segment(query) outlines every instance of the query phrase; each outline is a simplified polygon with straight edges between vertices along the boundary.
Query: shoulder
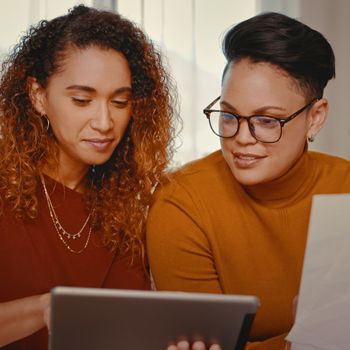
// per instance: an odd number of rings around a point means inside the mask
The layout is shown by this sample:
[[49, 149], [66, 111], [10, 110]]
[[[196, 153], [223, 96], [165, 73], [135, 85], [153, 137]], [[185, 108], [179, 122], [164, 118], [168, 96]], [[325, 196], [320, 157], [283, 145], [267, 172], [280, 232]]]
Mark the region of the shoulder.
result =
[[225, 180], [232, 181], [234, 180], [232, 175], [222, 154], [221, 149], [202, 158], [193, 161], [186, 164], [180, 168], [170, 173], [163, 187], [164, 191], [168, 193], [172, 192], [174, 189], [179, 190], [179, 188], [187, 189], [193, 191], [198, 191], [204, 187], [207, 191], [211, 188], [220, 186]]
[[350, 161], [346, 159], [332, 155], [327, 154], [323, 153], [310, 151], [308, 154], [309, 159], [320, 169], [326, 169], [334, 171], [334, 175], [340, 175], [349, 173], [350, 169]]
[[220, 203], [220, 208], [229, 205], [234, 206], [239, 204], [239, 194], [242, 190], [232, 174], [220, 150], [202, 158], [189, 163], [168, 175], [167, 181], [157, 188], [153, 203], [150, 210], [147, 222], [151, 223], [155, 221], [160, 222], [166, 226], [168, 222], [178, 222], [188, 219], [202, 229], [206, 225], [210, 225], [212, 216], [216, 216], [217, 204]]
[[186, 164], [180, 168], [168, 174], [167, 179], [157, 189], [151, 209], [149, 214], [148, 221], [152, 221], [152, 217], [157, 217], [157, 221], [161, 215], [164, 218], [167, 214], [171, 217], [180, 211], [198, 222], [203, 220], [203, 216], [211, 206], [213, 202], [220, 201], [224, 201], [232, 192], [226, 188], [231, 185], [235, 181], [222, 155], [222, 151], [217, 151], [202, 158]]
[[323, 185], [323, 187], [329, 187], [330, 191], [350, 192], [350, 161], [346, 159], [339, 157], [327, 154], [316, 152], [308, 152], [308, 156], [310, 160], [315, 166], [316, 172], [317, 181]]
[[218, 150], [204, 157], [197, 159], [186, 164], [181, 167], [182, 168], [177, 169], [170, 174], [170, 177], [178, 180], [182, 178], [187, 178], [195, 176], [197, 177], [200, 176], [204, 177], [212, 174], [213, 170], [220, 168], [221, 164], [225, 162], [224, 158], [223, 158], [221, 150]]
[[201, 158], [188, 163], [176, 170], [169, 173], [165, 181], [157, 189], [155, 196], [155, 200], [157, 203], [166, 201], [181, 206], [199, 207], [203, 206], [207, 206], [210, 197], [210, 201], [216, 198], [225, 198], [228, 193], [232, 191], [232, 187], [236, 182], [220, 150]]
[[12, 216], [13, 216], [12, 210], [11, 210], [9, 205], [5, 198], [5, 197], [1, 191], [0, 192], [0, 222], [3, 221], [5, 221]]
[[311, 160], [316, 161], [325, 165], [330, 164], [334, 164], [341, 165], [345, 167], [350, 167], [350, 161], [346, 159], [336, 156], [324, 153], [312, 151], [308, 151], [308, 155]]
[[23, 221], [18, 218], [16, 218], [16, 216], [14, 212], [7, 202], [4, 200], [0, 200], [0, 233], [3, 239], [5, 233], [12, 231], [13, 232], [19, 232], [24, 229], [23, 228]]

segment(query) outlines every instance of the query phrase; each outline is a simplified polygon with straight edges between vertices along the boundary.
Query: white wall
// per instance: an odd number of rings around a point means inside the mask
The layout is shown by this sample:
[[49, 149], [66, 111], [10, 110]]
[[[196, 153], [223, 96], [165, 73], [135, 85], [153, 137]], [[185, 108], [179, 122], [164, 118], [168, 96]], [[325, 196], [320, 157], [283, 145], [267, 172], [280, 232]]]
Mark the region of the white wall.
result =
[[350, 2], [345, 0], [310, 0], [306, 1], [301, 1], [301, 20], [324, 34], [331, 44], [334, 50], [336, 59], [336, 79], [330, 83], [325, 93], [329, 97], [330, 107], [329, 118], [325, 127], [318, 137], [314, 145], [317, 149], [345, 157], [350, 159], [350, 42], [349, 38], [350, 32], [350, 23], [349, 19], [350, 11]]
[[258, 0], [258, 11], [277, 11], [296, 18], [322, 33], [328, 40], [334, 49], [336, 60], [336, 79], [330, 82], [325, 92], [325, 96], [329, 99], [330, 106], [329, 117], [324, 129], [317, 136], [316, 140], [309, 148], [337, 155], [350, 159], [350, 42], [349, 38], [350, 34], [350, 23], [349, 19], [350, 11], [350, 1], [342, 0]]

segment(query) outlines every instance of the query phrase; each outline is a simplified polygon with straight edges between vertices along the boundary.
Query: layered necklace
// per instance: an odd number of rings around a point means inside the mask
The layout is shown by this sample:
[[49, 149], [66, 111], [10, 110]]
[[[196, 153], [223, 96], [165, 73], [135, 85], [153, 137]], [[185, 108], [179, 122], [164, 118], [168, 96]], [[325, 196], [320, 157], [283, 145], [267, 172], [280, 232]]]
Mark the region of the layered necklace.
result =
[[78, 250], [72, 248], [68, 243], [69, 240], [75, 240], [81, 238], [83, 232], [86, 227], [87, 226], [91, 216], [91, 214], [89, 214], [80, 230], [75, 233], [70, 233], [64, 229], [58, 218], [57, 213], [56, 213], [50, 197], [47, 190], [45, 180], [43, 176], [44, 175], [40, 175], [41, 182], [43, 187], [50, 215], [51, 218], [56, 231], [61, 241], [68, 251], [72, 253], [79, 254], [83, 252], [87, 248], [91, 235], [92, 230], [90, 225], [86, 240], [82, 248]]

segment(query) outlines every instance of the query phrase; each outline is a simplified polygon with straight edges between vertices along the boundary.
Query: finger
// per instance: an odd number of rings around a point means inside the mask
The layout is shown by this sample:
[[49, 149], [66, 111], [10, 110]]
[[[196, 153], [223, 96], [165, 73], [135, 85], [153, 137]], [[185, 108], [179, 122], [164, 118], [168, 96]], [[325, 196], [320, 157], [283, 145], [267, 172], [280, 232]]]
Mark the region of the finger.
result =
[[206, 348], [205, 344], [201, 341], [198, 341], [194, 342], [192, 346], [192, 350], [206, 350]]
[[186, 341], [181, 341], [177, 343], [177, 350], [190, 350], [190, 346], [188, 342]]
[[46, 293], [46, 294], [41, 295], [39, 299], [40, 305], [42, 311], [44, 323], [45, 323], [49, 331], [50, 331], [50, 327], [51, 309], [50, 305], [51, 299], [51, 297], [50, 293]]
[[210, 346], [209, 350], [221, 350], [221, 348], [218, 344], [214, 344]]
[[50, 328], [51, 313], [51, 309], [52, 308], [48, 307], [44, 310], [44, 317], [43, 315], [44, 321], [47, 327], [49, 332], [51, 331]]
[[167, 350], [178, 350], [177, 346], [175, 345], [171, 345], [167, 347]]

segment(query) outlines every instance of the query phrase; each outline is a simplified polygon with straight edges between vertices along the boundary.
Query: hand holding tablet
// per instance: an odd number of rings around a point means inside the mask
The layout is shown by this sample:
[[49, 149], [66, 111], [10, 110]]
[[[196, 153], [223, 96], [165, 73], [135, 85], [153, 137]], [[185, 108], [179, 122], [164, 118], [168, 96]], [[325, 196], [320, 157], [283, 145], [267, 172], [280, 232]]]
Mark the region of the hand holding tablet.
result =
[[189, 342], [183, 341], [182, 341], [178, 343], [179, 344], [169, 346], [166, 350], [222, 350], [221, 348], [218, 344], [214, 344], [209, 347], [209, 349], [207, 349], [206, 345], [202, 342], [198, 341], [192, 344], [192, 347]]

